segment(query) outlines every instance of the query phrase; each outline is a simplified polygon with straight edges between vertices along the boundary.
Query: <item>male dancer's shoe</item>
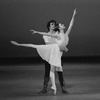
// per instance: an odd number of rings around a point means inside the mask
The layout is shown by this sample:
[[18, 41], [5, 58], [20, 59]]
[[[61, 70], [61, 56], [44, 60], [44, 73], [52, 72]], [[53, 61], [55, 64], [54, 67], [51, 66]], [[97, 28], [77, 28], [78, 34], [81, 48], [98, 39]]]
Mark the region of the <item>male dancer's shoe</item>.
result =
[[65, 88], [65, 86], [61, 86], [62, 92], [62, 93], [67, 94], [68, 93]]
[[58, 72], [60, 84], [61, 85], [62, 93], [68, 94], [66, 93], [68, 93], [65, 88], [65, 83], [63, 77], [63, 72]]
[[39, 93], [39, 94], [43, 94], [47, 93], [48, 82], [49, 80], [50, 79], [46, 78], [44, 80], [43, 88]]

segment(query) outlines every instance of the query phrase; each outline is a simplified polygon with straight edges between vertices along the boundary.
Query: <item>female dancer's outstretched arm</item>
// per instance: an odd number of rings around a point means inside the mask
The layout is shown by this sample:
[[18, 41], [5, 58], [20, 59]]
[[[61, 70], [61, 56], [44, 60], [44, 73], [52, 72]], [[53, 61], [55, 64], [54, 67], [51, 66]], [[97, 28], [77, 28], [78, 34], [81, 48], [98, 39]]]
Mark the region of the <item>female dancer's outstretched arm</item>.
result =
[[65, 35], [69, 35], [70, 32], [74, 23], [75, 16], [77, 12], [76, 9], [75, 9], [71, 20], [67, 31], [66, 31]]
[[47, 36], [55, 38], [60, 38], [58, 34], [49, 34], [45, 32], [41, 32], [33, 30], [29, 30], [33, 32], [32, 34], [38, 33], [36, 34], [38, 34]]
[[18, 42], [12, 41], [11, 42], [12, 44], [18, 46], [30, 47], [35, 48], [36, 45], [30, 44], [19, 44]]

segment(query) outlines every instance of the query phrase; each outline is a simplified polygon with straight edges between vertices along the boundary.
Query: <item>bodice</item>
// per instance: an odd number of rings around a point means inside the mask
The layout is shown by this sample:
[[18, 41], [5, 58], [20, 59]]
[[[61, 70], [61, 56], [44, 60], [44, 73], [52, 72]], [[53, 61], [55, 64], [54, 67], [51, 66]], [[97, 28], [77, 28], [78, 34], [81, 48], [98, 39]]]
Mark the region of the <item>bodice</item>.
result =
[[60, 38], [56, 39], [56, 43], [58, 44], [60, 48], [66, 47], [68, 43], [69, 39], [68, 35], [66, 35], [63, 33], [59, 33]]

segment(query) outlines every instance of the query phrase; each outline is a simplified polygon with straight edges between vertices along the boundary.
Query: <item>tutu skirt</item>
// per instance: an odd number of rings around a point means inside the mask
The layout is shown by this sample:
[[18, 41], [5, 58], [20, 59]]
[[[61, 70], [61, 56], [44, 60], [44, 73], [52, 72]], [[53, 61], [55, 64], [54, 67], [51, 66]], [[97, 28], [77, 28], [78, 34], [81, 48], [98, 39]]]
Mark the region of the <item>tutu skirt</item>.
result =
[[62, 52], [60, 50], [59, 46], [56, 44], [50, 44], [46, 45], [38, 45], [34, 47], [36, 48], [38, 53], [43, 60], [47, 61], [50, 65], [58, 67], [63, 67], [61, 66], [61, 62]]

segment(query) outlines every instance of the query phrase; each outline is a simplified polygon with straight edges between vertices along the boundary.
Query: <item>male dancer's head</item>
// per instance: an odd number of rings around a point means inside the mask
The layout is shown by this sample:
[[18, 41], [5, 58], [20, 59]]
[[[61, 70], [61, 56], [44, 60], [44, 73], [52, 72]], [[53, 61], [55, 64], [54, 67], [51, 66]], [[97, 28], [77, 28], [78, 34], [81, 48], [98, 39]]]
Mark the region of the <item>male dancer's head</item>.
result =
[[55, 20], [51, 20], [47, 23], [47, 27], [48, 31], [54, 31], [56, 25], [56, 21]]

